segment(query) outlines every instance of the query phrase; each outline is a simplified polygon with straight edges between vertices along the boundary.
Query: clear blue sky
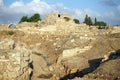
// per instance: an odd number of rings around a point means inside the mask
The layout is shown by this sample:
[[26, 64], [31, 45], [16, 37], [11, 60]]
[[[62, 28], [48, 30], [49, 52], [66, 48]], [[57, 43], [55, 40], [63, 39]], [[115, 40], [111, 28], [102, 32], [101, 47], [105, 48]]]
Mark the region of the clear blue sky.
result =
[[[27, 15], [29, 15], [35, 12], [37, 12], [41, 14], [42, 15], [43, 15], [55, 10], [57, 7], [58, 9], [58, 10], [63, 12], [72, 14], [74, 17], [79, 19], [81, 23], [83, 21], [86, 14], [87, 14], [92, 17], [92, 18], [97, 17], [98, 20], [101, 20], [107, 22], [109, 24], [115, 25], [119, 24], [120, 26], [120, 19], [117, 17], [120, 17], [120, 0], [68, 0], [70, 1], [66, 0], [0, 0], [0, 4], [2, 3], [5, 5], [1, 6], [0, 6], [1, 11], [0, 12], [3, 13], [1, 17], [1, 14], [0, 17], [1, 19], [4, 15], [5, 12], [7, 16], [8, 15], [9, 15], [13, 16], [13, 14], [16, 15], [16, 19], [15, 18], [15, 16], [13, 20], [12, 18], [12, 21], [13, 23], [15, 19], [16, 21], [17, 20], [22, 16], [26, 14]], [[2, 20], [4, 21], [0, 20], [0, 23], [5, 22], [7, 19]], [[8, 11], [8, 13], [7, 13], [4, 11]], [[10, 18], [8, 19], [10, 23]], [[5, 16], [4, 18], [6, 18]], [[3, 10], [4, 9], [6, 10]], [[10, 12], [11, 11], [13, 12]]]

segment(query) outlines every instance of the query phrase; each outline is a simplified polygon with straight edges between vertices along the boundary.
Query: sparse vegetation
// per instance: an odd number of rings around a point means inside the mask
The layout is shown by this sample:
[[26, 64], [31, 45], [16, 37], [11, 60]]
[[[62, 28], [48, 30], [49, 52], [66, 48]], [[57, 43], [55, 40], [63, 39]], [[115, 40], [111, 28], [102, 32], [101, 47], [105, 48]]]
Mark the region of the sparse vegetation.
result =
[[9, 36], [10, 35], [13, 35], [15, 33], [12, 31], [8, 31]]
[[95, 23], [97, 26], [106, 26], [107, 24], [106, 23], [102, 21], [99, 21]]
[[80, 23], [78, 19], [73, 19], [76, 24], [79, 24]]
[[86, 14], [85, 18], [83, 23], [85, 23], [90, 26], [92, 25], [97, 26], [99, 26], [99, 29], [106, 29], [102, 26], [108, 26], [106, 25], [108, 24], [103, 21], [97, 21], [97, 20], [96, 16], [93, 24], [91, 17]]
[[28, 19], [28, 22], [36, 22], [40, 20], [41, 20], [40, 15], [37, 13], [35, 14]]
[[37, 13], [34, 14], [34, 15], [29, 18], [27, 16], [23, 16], [20, 21], [19, 23], [24, 22], [36, 22], [40, 20], [41, 20], [40, 15]]
[[28, 22], [28, 17], [27, 16], [23, 16], [20, 21], [19, 23], [24, 22]]

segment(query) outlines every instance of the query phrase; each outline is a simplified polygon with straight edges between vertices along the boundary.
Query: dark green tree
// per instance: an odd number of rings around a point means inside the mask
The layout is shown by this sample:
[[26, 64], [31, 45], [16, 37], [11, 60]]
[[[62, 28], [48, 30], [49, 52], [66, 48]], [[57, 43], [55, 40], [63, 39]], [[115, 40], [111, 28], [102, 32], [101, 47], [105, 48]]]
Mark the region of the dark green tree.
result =
[[107, 27], [107, 24], [105, 22], [101, 21], [95, 23], [97, 24], [95, 25], [99, 26], [98, 29], [107, 29], [106, 25]]
[[88, 16], [88, 21], [87, 25], [89, 25], [89, 26], [93, 25], [93, 23], [90, 16], [89, 18]]
[[88, 21], [88, 15], [86, 14], [85, 18], [83, 23], [86, 23], [87, 25]]
[[95, 16], [95, 20], [94, 25], [96, 25], [97, 19]]
[[93, 23], [91, 17], [90, 17], [86, 14], [85, 18], [83, 23], [85, 23], [90, 26], [94, 24]]
[[91, 19], [91, 17], [90, 17], [86, 14], [85, 18], [83, 23], [85, 23], [90, 26], [91, 25], [93, 25], [93, 23]]
[[76, 24], [80, 24], [79, 20], [77, 19], [73, 19], [73, 20]]
[[24, 22], [36, 22], [40, 20], [41, 20], [40, 15], [37, 13], [35, 14], [29, 18], [27, 16], [23, 16], [20, 21], [19, 23]]
[[28, 21], [28, 17], [27, 16], [23, 16], [20, 21], [19, 23], [23, 22], [27, 22]]
[[36, 22], [40, 20], [41, 20], [40, 15], [37, 13], [35, 14], [29, 18], [29, 22]]
[[96, 25], [99, 26], [106, 26], [107, 24], [106, 23], [102, 21], [100, 21], [96, 22]]

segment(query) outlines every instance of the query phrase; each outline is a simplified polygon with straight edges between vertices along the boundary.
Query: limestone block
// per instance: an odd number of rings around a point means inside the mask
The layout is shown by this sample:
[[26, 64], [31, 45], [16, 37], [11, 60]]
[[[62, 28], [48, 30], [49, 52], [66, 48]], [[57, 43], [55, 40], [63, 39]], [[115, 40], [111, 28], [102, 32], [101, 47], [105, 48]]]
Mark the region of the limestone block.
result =
[[80, 49], [77, 47], [76, 48], [65, 50], [64, 50], [62, 54], [63, 54], [63, 58], [72, 57], [72, 56], [76, 56]]
[[54, 71], [54, 68], [51, 66], [49, 66], [49, 71]]
[[20, 69], [20, 65], [15, 65], [13, 71], [18, 72]]
[[75, 39], [72, 39], [71, 42], [75, 42]]
[[28, 66], [28, 62], [24, 61], [21, 63], [21, 67], [23, 68]]
[[38, 30], [44, 32], [48, 31], [53, 32], [51, 31], [56, 31], [56, 26], [52, 25], [51, 25], [44, 27]]
[[16, 65], [20, 64], [20, 61], [16, 61], [14, 62], [12, 63]]
[[56, 44], [58, 43], [53, 43], [54, 46], [58, 45]]
[[14, 44], [15, 44], [13, 40], [9, 39], [5, 39], [1, 41], [0, 42], [0, 49], [13, 49], [14, 48]]
[[84, 48], [76, 47], [76, 48], [64, 50], [62, 54], [63, 58], [66, 58], [75, 56], [88, 50], [93, 46], [85, 46]]
[[0, 59], [5, 59], [5, 56], [3, 54], [1, 57], [0, 55]]
[[30, 57], [24, 57], [24, 61], [30, 62], [28, 61], [30, 61]]
[[7, 74], [9, 78], [15, 78], [19, 75], [15, 72], [8, 72], [8, 74]]
[[24, 55], [23, 53], [24, 57], [29, 57], [30, 55], [30, 51], [29, 50], [25, 50], [25, 54], [23, 51]]
[[12, 65], [10, 64], [12, 63], [8, 63], [7, 68], [8, 71], [12, 71], [13, 69]]
[[2, 80], [2, 76], [4, 75], [0, 74], [0, 80]]

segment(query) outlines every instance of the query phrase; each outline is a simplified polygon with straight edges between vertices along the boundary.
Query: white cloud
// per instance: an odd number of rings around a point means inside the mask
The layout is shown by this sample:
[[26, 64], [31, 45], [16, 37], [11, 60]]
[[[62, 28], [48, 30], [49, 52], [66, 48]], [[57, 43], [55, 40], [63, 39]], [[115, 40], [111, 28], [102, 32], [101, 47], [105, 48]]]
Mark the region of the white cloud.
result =
[[42, 14], [40, 15], [48, 14], [46, 13], [57, 11], [61, 13], [68, 13], [72, 14], [75, 18], [79, 18], [82, 22], [84, 17], [87, 13], [89, 16], [99, 16], [99, 13], [96, 12], [89, 9], [82, 10], [78, 9], [71, 9], [64, 6], [63, 4], [59, 3], [52, 5], [50, 5], [43, 1], [39, 0], [33, 0], [30, 2], [25, 4], [23, 1], [24, 0], [19, 0], [17, 1], [16, 1], [13, 3], [6, 9], [4, 10], [7, 11], [9, 13], [13, 12], [11, 13], [16, 14], [29, 14], [27, 15], [31, 14], [36, 13], [36, 12]]
[[[96, 11], [94, 11], [90, 9], [82, 9], [84, 10], [78, 9], [72, 9], [67, 7], [60, 3], [55, 4], [51, 4], [51, 5], [47, 3], [42, 0], [30, 0], [32, 1], [28, 3], [24, 3], [24, 0], [18, 0], [14, 2], [10, 5], [8, 7], [4, 6], [3, 1], [4, 0], [0, 0], [0, 23], [12, 21], [13, 22], [19, 21], [20, 18], [24, 15], [31, 15], [35, 13], [40, 13], [40, 15], [44, 15], [51, 12], [57, 11], [61, 13], [68, 13], [72, 14], [74, 18], [76, 18], [80, 20], [80, 22], [83, 22], [84, 19], [86, 14], [87, 14], [91, 17], [93, 18], [96, 17], [100, 19], [104, 20], [108, 19], [115, 20], [119, 17], [117, 15], [117, 18], [114, 12], [108, 12], [100, 13]], [[119, 13], [120, 11], [120, 4], [117, 9], [118, 9]]]
[[117, 8], [119, 12], [120, 14], [120, 6], [119, 4]]
[[0, 23], [7, 23], [11, 21], [11, 22], [15, 22], [19, 21], [20, 18], [24, 15], [31, 15], [35, 13], [40, 13], [40, 15], [43, 15], [48, 13], [52, 10], [52, 6], [47, 4], [47, 3], [44, 2], [40, 0], [32, 0], [32, 1], [28, 3], [24, 3], [23, 0], [18, 0], [14, 2], [10, 5], [7, 7], [3, 5], [3, 1], [1, 0], [0, 1]]
[[74, 13], [72, 13], [74, 17], [75, 18], [80, 20], [80, 22], [83, 22], [86, 15], [86, 14], [92, 18], [93, 19], [96, 17], [100, 17], [101, 16], [100, 13], [96, 12], [97, 11], [93, 11], [90, 9], [82, 9], [84, 10], [77, 9], [73, 9], [72, 12]]
[[0, 0], [0, 7], [3, 6], [3, 0]]
[[44, 2], [39, 0], [35, 0], [31, 1], [31, 2], [26, 4], [24, 3], [22, 2], [24, 1], [17, 1], [10, 5], [10, 9], [14, 10], [14, 12], [19, 13], [27, 14], [31, 14], [37, 12], [41, 14], [44, 14], [48, 12], [52, 9], [51, 6]]
[[96, 17], [100, 17], [101, 16], [100, 13], [97, 12], [90, 9], [86, 9], [82, 12], [89, 15], [90, 16]]
[[25, 5], [24, 4], [22, 1], [17, 1], [13, 3], [10, 7], [11, 8], [17, 7], [21, 7]]

